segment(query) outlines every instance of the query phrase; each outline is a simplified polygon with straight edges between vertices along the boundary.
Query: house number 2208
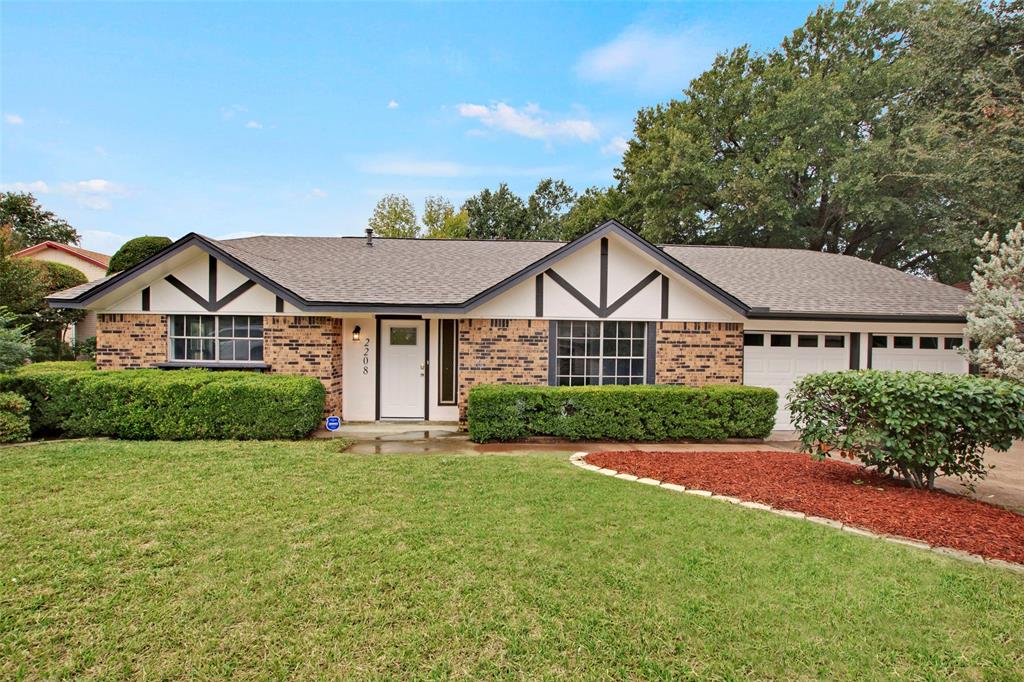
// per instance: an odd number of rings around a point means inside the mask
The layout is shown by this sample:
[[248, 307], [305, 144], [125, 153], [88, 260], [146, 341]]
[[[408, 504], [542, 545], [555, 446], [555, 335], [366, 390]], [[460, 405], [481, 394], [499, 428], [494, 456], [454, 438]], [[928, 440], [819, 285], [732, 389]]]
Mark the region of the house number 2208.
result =
[[362, 369], [362, 375], [369, 375], [370, 353], [370, 346], [371, 342], [369, 338], [367, 337], [364, 342], [363, 346]]

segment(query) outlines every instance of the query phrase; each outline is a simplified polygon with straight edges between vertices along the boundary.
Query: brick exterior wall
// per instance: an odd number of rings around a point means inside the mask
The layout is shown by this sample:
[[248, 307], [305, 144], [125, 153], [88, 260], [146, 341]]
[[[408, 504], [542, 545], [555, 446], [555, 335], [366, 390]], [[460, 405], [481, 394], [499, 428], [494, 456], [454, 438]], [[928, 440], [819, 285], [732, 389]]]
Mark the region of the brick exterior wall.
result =
[[469, 389], [474, 385], [492, 384], [546, 385], [548, 381], [549, 323], [545, 320], [508, 320], [508, 328], [492, 327], [491, 320], [459, 320], [458, 370], [460, 420], [464, 422], [466, 418], [466, 400]]
[[167, 316], [155, 314], [101, 314], [97, 316], [96, 339], [96, 364], [98, 369], [111, 370], [146, 368], [167, 360], [168, 347], [167, 336]]
[[326, 412], [330, 414], [341, 415], [342, 404], [343, 352], [343, 324], [341, 318], [297, 316], [264, 316], [264, 362], [271, 366], [271, 373], [296, 374], [315, 377], [323, 383], [327, 391]]
[[[327, 393], [326, 411], [331, 414], [341, 414], [342, 401], [343, 349], [342, 320], [338, 318], [294, 316], [264, 316], [264, 362], [271, 366], [271, 373], [297, 374], [315, 377], [324, 383]], [[151, 367], [168, 360], [168, 320], [166, 315], [146, 314], [102, 314], [98, 316], [96, 362], [99, 369], [130, 369]]]
[[658, 322], [657, 327], [656, 364], [655, 380], [657, 384], [682, 384], [692, 386], [701, 386], [707, 384], [741, 384], [743, 380], [743, 323], [683, 322]]

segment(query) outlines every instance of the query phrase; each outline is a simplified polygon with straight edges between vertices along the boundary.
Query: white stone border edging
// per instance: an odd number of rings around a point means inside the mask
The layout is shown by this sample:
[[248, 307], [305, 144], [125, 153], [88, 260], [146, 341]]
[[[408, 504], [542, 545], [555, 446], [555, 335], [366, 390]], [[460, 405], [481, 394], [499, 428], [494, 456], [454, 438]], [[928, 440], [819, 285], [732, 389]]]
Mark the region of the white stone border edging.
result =
[[799, 519], [828, 526], [854, 534], [918, 548], [961, 560], [995, 566], [1024, 574], [1024, 565], [997, 559], [992, 559], [952, 548], [932, 545], [925, 542], [905, 537], [881, 534], [862, 528], [845, 524], [839, 521], [806, 514], [802, 512], [779, 509], [761, 503], [742, 500], [732, 496], [717, 495], [710, 491], [687, 488], [681, 485], [636, 476], [611, 469], [599, 467], [586, 462], [587, 452], [576, 452], [570, 458], [571, 463], [580, 468], [620, 479], [659, 487], [675, 492], [690, 494], [730, 503], [746, 508], [759, 510], [790, 518]]

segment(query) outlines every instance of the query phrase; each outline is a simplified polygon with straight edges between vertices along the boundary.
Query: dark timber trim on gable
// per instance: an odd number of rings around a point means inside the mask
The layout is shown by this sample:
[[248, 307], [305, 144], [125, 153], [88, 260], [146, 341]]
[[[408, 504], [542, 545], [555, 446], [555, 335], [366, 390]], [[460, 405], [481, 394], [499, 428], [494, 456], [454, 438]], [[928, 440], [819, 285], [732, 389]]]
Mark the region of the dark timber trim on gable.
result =
[[168, 275], [163, 279], [210, 313], [218, 311], [256, 285], [252, 278], [244, 282], [220, 299], [217, 299], [217, 278], [218, 260], [211, 254], [209, 260], [209, 297], [205, 299], [187, 285], [172, 275]]
[[576, 240], [567, 244], [536, 261], [522, 270], [469, 299], [459, 307], [461, 312], [467, 312], [513, 287], [530, 277], [542, 272], [550, 274], [552, 264], [599, 239], [606, 239], [609, 234], [618, 235], [656, 260], [672, 271], [686, 279], [727, 306], [744, 315], [750, 310], [749, 306], [700, 275], [656, 246], [637, 235], [617, 221], [611, 220]]

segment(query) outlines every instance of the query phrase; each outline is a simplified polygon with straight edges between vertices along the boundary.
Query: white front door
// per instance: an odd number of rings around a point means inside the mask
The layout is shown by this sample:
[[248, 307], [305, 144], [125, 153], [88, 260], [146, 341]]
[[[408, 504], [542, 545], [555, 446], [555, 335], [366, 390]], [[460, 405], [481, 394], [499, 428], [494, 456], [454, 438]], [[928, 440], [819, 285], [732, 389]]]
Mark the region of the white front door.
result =
[[744, 384], [772, 388], [778, 392], [779, 399], [775, 430], [792, 430], [791, 416], [786, 404], [786, 395], [797, 380], [806, 375], [826, 371], [841, 371], [849, 368], [848, 334], [770, 332], [746, 332], [744, 346]]
[[426, 377], [425, 328], [423, 320], [383, 320], [381, 324], [380, 383], [380, 419], [424, 419]]

